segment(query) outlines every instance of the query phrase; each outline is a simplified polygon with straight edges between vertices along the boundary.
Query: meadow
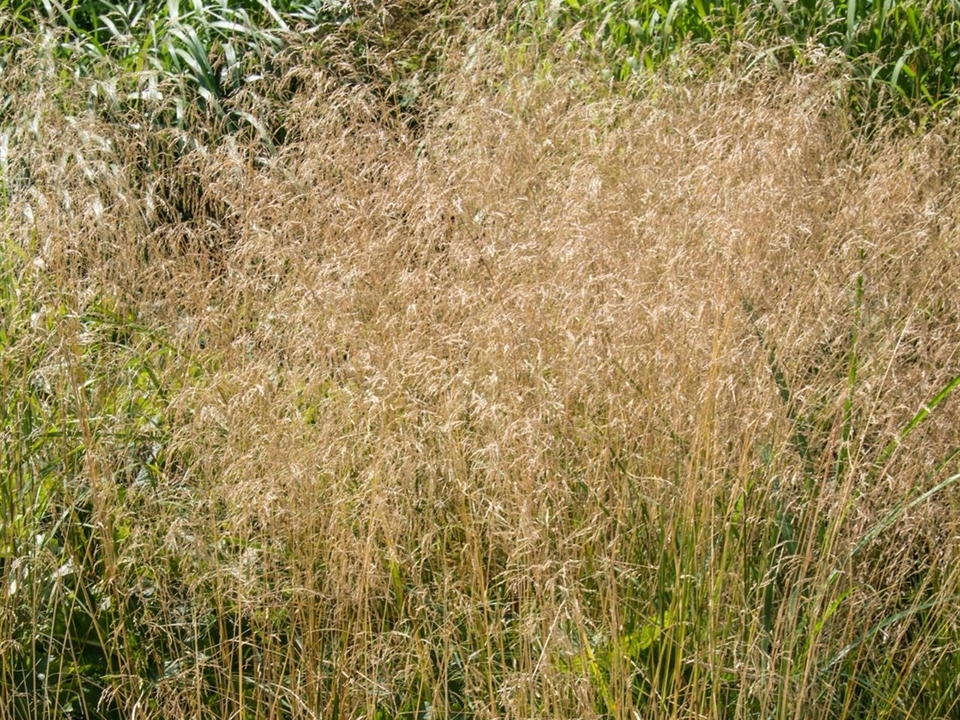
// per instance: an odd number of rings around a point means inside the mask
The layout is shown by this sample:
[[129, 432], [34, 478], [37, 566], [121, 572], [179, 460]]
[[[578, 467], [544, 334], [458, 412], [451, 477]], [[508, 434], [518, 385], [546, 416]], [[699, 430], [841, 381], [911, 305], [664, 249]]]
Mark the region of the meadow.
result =
[[955, 85], [960, 54], [960, 13], [955, 2], [415, 2], [50, 2], [0, 5], [0, 718], [210, 718], [835, 720], [955, 718], [960, 712], [960, 232], [960, 144]]

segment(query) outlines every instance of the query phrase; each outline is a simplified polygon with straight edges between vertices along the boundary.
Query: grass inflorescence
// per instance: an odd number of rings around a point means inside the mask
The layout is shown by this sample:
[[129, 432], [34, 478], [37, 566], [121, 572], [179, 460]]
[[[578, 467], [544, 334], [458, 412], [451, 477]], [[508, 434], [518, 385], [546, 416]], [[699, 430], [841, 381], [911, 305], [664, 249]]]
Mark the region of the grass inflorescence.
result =
[[[341, 20], [312, 26], [303, 7], [251, 4], [247, 18], [278, 43], [248, 63], [234, 88], [225, 44], [243, 4], [85, 9], [51, 3], [60, 15], [16, 23], [5, 39], [0, 176], [0, 718], [217, 718], [948, 718], [960, 704], [960, 416], [960, 204], [955, 157], [959, 137], [946, 102], [914, 131], [851, 99], [860, 81], [847, 53], [791, 45], [803, 62], [756, 62], [765, 45], [670, 41], [670, 55], [611, 84], [607, 61], [569, 38], [605, 37], [592, 5], [313, 3]], [[174, 40], [129, 53], [120, 47], [119, 11], [139, 22], [210, 22], [195, 58]], [[665, 8], [696, 38], [695, 2]], [[849, 47], [858, 42], [868, 5], [850, 3]], [[703, 24], [732, 4], [711, 3]], [[782, 3], [794, 14], [823, 4]]]

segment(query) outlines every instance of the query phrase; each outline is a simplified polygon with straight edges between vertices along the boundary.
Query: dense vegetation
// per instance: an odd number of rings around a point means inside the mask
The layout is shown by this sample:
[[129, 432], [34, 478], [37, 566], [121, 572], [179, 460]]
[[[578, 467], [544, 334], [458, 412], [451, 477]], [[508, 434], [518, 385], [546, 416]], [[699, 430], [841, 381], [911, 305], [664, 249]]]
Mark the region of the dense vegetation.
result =
[[596, 43], [611, 61], [611, 74], [624, 78], [642, 68], [653, 69], [662, 63], [680, 46], [701, 42], [730, 52], [739, 43], [753, 43], [765, 55], [780, 62], [804, 63], [813, 48], [841, 51], [851, 63], [849, 71], [858, 81], [853, 101], [858, 111], [873, 107], [879, 95], [890, 96], [902, 110], [922, 100], [934, 108], [955, 96], [960, 52], [960, 5], [954, 0], [935, 0], [928, 2], [895, 2], [891, 0], [855, 0], [834, 2], [819, 0], [772, 0], [768, 2], [745, 2], [741, 0], [675, 0], [671, 2], [625, 0], [603, 3], [570, 1], [551, 4], [546, 16], [550, 25], [565, 28], [578, 27], [575, 35]]
[[955, 0], [580, 2], [89, 2], [0, 3], [0, 718], [778, 718], [951, 718], [960, 710], [960, 202], [957, 117], [960, 5]]

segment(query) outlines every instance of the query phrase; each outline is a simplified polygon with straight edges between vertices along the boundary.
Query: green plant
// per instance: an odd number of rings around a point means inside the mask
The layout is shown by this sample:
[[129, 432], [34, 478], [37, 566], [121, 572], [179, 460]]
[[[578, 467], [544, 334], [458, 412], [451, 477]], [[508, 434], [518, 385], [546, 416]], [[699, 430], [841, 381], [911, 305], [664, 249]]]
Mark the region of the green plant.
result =
[[737, 43], [750, 43], [757, 48], [758, 57], [802, 64], [812, 45], [841, 52], [849, 59], [856, 82], [852, 100], [862, 112], [875, 108], [887, 96], [900, 110], [922, 105], [934, 109], [952, 101], [956, 93], [956, 69], [960, 61], [960, 8], [954, 0], [923, 2], [916, 0], [855, 0], [835, 2], [823, 0], [757, 2], [753, 0], [616, 0], [612, 2], [592, 3], [569, 0], [553, 3], [523, 3], [521, 13], [532, 14], [545, 26], [573, 35], [574, 41], [597, 46], [608, 62], [608, 73], [622, 80], [641, 70], [648, 71], [666, 62], [677, 49], [689, 45], [710, 45], [729, 53]]
[[7, 244], [0, 273], [3, 282], [2, 307], [3, 391], [1, 407], [3, 427], [1, 528], [4, 585], [8, 610], [0, 634], [6, 647], [0, 680], [17, 716], [28, 716], [35, 711], [45, 716], [121, 717], [136, 687], [129, 682], [145, 671], [155, 651], [136, 627], [141, 594], [128, 591], [130, 568], [123, 565], [133, 520], [128, 513], [137, 494], [149, 491], [163, 476], [166, 463], [165, 390], [156, 375], [168, 349], [160, 345], [144, 353], [144, 331], [131, 317], [94, 303], [77, 314], [46, 293], [43, 273], [23, 262], [23, 254]]

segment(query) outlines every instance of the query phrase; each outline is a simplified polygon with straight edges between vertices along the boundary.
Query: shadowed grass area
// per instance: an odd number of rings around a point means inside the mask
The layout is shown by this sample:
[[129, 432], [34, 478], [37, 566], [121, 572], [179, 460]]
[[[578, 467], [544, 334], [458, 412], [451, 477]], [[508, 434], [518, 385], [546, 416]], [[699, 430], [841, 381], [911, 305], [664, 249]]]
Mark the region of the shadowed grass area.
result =
[[[227, 97], [225, 113], [265, 108], [283, 119], [283, 143], [252, 132], [189, 134], [151, 122], [149, 109], [89, 104], [94, 79], [71, 78], [50, 45], [23, 43], [2, 81], [12, 123], [3, 125], [0, 513], [0, 717], [201, 718], [934, 718], [954, 716], [960, 696], [957, 387], [960, 375], [960, 214], [953, 123], [932, 121], [915, 135], [878, 129], [866, 140], [847, 101], [848, 67], [816, 52], [792, 70], [749, 63], [756, 53], [714, 58], [709, 77], [691, 74], [703, 55], [683, 56], [616, 93], [590, 66], [503, 43], [512, 30], [466, 13], [411, 121], [377, 84], [356, 81], [353, 51], [294, 44], [260, 93]], [[191, 122], [221, 122], [212, 108], [195, 107]]]

